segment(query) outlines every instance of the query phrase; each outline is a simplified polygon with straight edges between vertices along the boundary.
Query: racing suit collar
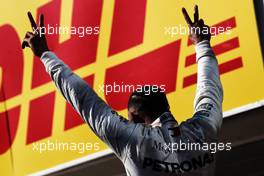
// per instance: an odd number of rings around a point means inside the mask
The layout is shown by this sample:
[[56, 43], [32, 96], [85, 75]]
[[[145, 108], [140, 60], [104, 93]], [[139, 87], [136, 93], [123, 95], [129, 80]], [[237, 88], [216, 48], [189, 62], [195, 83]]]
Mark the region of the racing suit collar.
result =
[[152, 127], [161, 127], [161, 126], [166, 124], [168, 122], [172, 122], [176, 123], [174, 122], [178, 123], [177, 122], [170, 112], [165, 112], [153, 122], [151, 124]]

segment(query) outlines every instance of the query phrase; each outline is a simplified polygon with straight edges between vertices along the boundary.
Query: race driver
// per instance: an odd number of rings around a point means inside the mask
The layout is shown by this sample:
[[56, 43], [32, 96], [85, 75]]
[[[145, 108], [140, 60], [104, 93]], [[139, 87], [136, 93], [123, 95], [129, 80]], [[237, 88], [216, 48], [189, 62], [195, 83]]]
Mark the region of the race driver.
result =
[[[104, 102], [93, 90], [87, 83], [78, 76], [61, 60], [52, 52], [48, 48], [45, 35], [40, 35], [40, 30], [43, 30], [44, 24], [44, 16], [40, 15], [40, 24], [37, 26], [31, 14], [28, 13], [29, 19], [34, 32], [27, 32], [22, 44], [22, 48], [30, 47], [35, 55], [40, 58], [52, 80], [68, 102], [69, 102], [98, 137], [108, 145], [114, 152], [119, 159], [123, 162], [127, 175], [132, 176], [180, 175], [207, 176], [214, 175], [214, 169], [215, 157], [210, 150], [174, 150], [175, 145], [181, 143], [189, 144], [194, 143], [200, 144], [217, 142], [218, 134], [221, 127], [222, 119], [222, 103], [223, 95], [222, 88], [219, 76], [218, 65], [215, 55], [210, 46], [210, 41], [211, 35], [208, 31], [209, 27], [205, 25], [202, 19], [199, 19], [198, 8], [196, 5], [194, 11], [194, 20], [193, 23], [184, 7], [182, 11], [190, 30], [190, 38], [195, 46], [198, 69], [197, 82], [197, 89], [194, 104], [194, 115], [188, 120], [178, 125], [177, 122], [170, 112], [168, 102], [164, 93], [159, 90], [158, 92], [151, 91], [148, 95], [137, 90], [130, 96], [128, 104], [128, 120], [122, 117]], [[208, 32], [201, 32], [206, 28]]]

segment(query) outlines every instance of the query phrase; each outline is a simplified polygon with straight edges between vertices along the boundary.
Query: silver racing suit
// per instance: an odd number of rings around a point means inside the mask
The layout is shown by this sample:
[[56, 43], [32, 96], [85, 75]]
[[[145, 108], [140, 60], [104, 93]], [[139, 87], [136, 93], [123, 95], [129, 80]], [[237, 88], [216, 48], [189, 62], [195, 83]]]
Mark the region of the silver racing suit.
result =
[[197, 88], [194, 103], [194, 115], [189, 119], [179, 125], [170, 112], [165, 112], [150, 125], [144, 124], [136, 124], [129, 121], [121, 116], [105, 103], [93, 90], [87, 83], [78, 76], [52, 52], [47, 52], [43, 53], [41, 59], [49, 75], [65, 98], [74, 108], [97, 136], [109, 146], [123, 163], [126, 170], [127, 175], [133, 176], [180, 175], [193, 175], [202, 176], [214, 175], [214, 170], [215, 156], [210, 150], [198, 149], [187, 149], [183, 150], [179, 149], [180, 144], [185, 144], [185, 147], [193, 143], [200, 144], [217, 142], [218, 135], [222, 122], [222, 104], [223, 94], [219, 74], [217, 61], [208, 41], [202, 41], [195, 46], [196, 52], [196, 58], [198, 65]]

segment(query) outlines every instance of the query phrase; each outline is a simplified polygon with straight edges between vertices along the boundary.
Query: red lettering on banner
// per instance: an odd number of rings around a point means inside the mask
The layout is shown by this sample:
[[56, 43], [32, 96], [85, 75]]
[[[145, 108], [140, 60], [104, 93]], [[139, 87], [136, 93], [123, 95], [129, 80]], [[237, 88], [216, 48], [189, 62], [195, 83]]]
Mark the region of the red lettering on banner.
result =
[[[47, 35], [47, 38], [50, 49], [56, 53], [70, 68], [74, 70], [91, 63], [95, 61], [98, 41], [98, 35], [86, 35], [80, 38], [78, 34], [72, 35], [70, 39], [62, 43], [59, 43], [59, 35], [53, 34], [55, 35]], [[100, 26], [100, 22], [102, 10], [102, 0], [92, 1], [75, 0], [73, 5], [72, 26], [76, 28], [91, 26], [93, 27]], [[48, 27], [48, 23], [51, 26], [59, 26], [60, 22], [59, 20], [60, 18], [61, 0], [55, 0], [51, 2], [38, 9], [38, 17], [41, 13], [45, 14], [45, 20], [46, 22], [45, 27]], [[48, 82], [50, 81], [50, 79], [43, 68], [43, 64], [41, 63], [39, 59], [34, 59], [33, 74], [32, 86], [33, 88]]]
[[[143, 85], [147, 84], [164, 85], [167, 93], [175, 91], [176, 87], [181, 39], [144, 54], [125, 63], [106, 69], [105, 85], [113, 84], [114, 82], [118, 85]], [[131, 2], [116, 0], [108, 54], [109, 56], [129, 49], [142, 43], [144, 38], [144, 28], [146, 8], [146, 0], [138, 0]], [[0, 37], [6, 44], [1, 46], [3, 51], [0, 55], [0, 65], [3, 71], [3, 75], [0, 93], [0, 101], [2, 101], [20, 94], [22, 90], [23, 66], [23, 56], [20, 41], [15, 30], [10, 25], [0, 26]], [[92, 63], [96, 61], [96, 55], [98, 44], [98, 35], [85, 35], [79, 38], [79, 34], [73, 35], [65, 42], [59, 43], [59, 35], [55, 33], [51, 35], [46, 35], [51, 50], [55, 52], [67, 64], [74, 70]], [[42, 139], [51, 136], [55, 98], [55, 91], [34, 99], [30, 103], [26, 145]], [[74, 0], [72, 19], [72, 27], [79, 28], [90, 26], [95, 27], [100, 26], [102, 10], [102, 0], [92, 1]], [[8, 150], [12, 145], [18, 125], [20, 112], [20, 106], [14, 108], [0, 113], [0, 154]], [[41, 13], [45, 14], [46, 28], [48, 30], [48, 26], [53, 27], [53, 31], [60, 27], [60, 18], [61, 4], [61, 0], [54, 0], [38, 9], [37, 14], [38, 17]], [[35, 57], [33, 67], [32, 88], [40, 86], [50, 81], [50, 79], [39, 59]], [[121, 92], [117, 93], [113, 92], [105, 96], [107, 101], [115, 110], [124, 110], [127, 106], [128, 98], [131, 92]], [[69, 130], [84, 123], [76, 112], [67, 104], [66, 109], [64, 130]], [[229, 40], [212, 47], [216, 54], [221, 54], [239, 47], [239, 42], [238, 37]], [[240, 56], [236, 58], [219, 65], [220, 73], [222, 74], [243, 67], [242, 58]], [[196, 83], [197, 75], [197, 73], [184, 77], [183, 84], [184, 88]], [[236, 27], [235, 16], [215, 25], [216, 26]], [[185, 67], [195, 64], [195, 54], [186, 57]], [[94, 75], [84, 78], [92, 87]], [[187, 45], [191, 45], [189, 39]], [[8, 39], [6, 33], [8, 33]]]
[[[220, 74], [223, 74], [240, 68], [243, 67], [242, 57], [238, 57], [238, 58], [233, 59], [229, 61], [223, 63], [219, 65], [219, 70]], [[184, 77], [183, 84], [183, 88], [193, 85], [197, 83], [197, 73], [193, 73], [195, 74], [192, 74], [188, 76]]]
[[2, 101], [10, 98], [20, 94], [22, 91], [23, 68], [24, 65], [23, 58], [20, 41], [16, 31], [15, 30], [12, 26], [8, 25], [3, 25], [5, 26], [0, 27], [0, 40], [5, 42], [1, 44], [0, 61], [0, 67], [2, 68], [1, 89], [0, 91], [3, 92], [5, 97], [0, 96], [0, 101]]
[[146, 7], [146, 0], [137, 0], [129, 1], [119, 0], [115, 0], [115, 4], [112, 27], [110, 42], [109, 51], [108, 55], [110, 56], [128, 49], [140, 44], [143, 42], [144, 28], [145, 17]]
[[7, 111], [3, 112], [0, 113], [0, 154], [2, 154], [9, 150], [14, 141], [14, 140], [18, 126], [19, 120], [20, 110], [20, 106], [18, 106]]
[[[233, 38], [225, 41], [216, 45], [212, 46], [213, 52], [214, 50], [215, 55], [219, 55], [233, 50], [237, 48], [239, 48], [239, 40], [238, 36]], [[243, 67], [242, 57], [240, 56], [236, 58], [226, 62], [219, 65], [219, 70], [220, 74], [223, 74], [237, 69]], [[236, 27], [236, 21], [235, 17], [232, 17], [212, 26], [213, 27], [220, 28], [218, 27], [223, 27], [226, 32], [227, 27], [229, 27], [228, 31]], [[197, 73], [196, 73], [183, 77], [183, 88], [193, 85], [197, 83]], [[187, 67], [195, 64], [196, 62], [196, 53], [192, 53], [194, 54], [188, 55], [185, 59], [185, 67]], [[191, 44], [190, 38], [188, 38], [188, 41], [187, 46], [190, 46]], [[218, 33], [217, 29], [215, 35], [219, 35], [219, 31]]]
[[[46, 35], [49, 46], [51, 50], [55, 52], [62, 60], [74, 70], [91, 63], [95, 61], [97, 48], [98, 39], [98, 35], [84, 35], [84, 37], [79, 37], [78, 33], [77, 35], [72, 34], [71, 38], [63, 43], [59, 43], [59, 34], [54, 34], [52, 35]], [[77, 30], [83, 27], [96, 27], [100, 26], [100, 21], [102, 10], [102, 0], [95, 1], [91, 1], [75, 0], [73, 5], [72, 26]], [[32, 110], [32, 107], [30, 107], [29, 122], [28, 129], [27, 144], [41, 139], [47, 137], [51, 135], [54, 104], [54, 96], [49, 96], [49, 98], [44, 98], [42, 97], [35, 100], [37, 102], [32, 105], [38, 106], [43, 105], [44, 109], [46, 103], [50, 102], [45, 109], [49, 112], [45, 114], [46, 120], [42, 121], [42, 128], [46, 128], [43, 131], [33, 129], [40, 125], [36, 120], [37, 111]], [[38, 17], [41, 14], [45, 14], [45, 19], [46, 23], [45, 26], [48, 30], [48, 26], [59, 27], [60, 22], [59, 21], [60, 17], [61, 1], [59, 0], [55, 0], [51, 2], [38, 9], [37, 14]], [[32, 88], [36, 87], [50, 81], [49, 77], [45, 71], [41, 62], [38, 58], [34, 59], [33, 71]], [[80, 123], [80, 120], [72, 120], [72, 118], [66, 115], [65, 124], [65, 128], [68, 129], [73, 127]], [[67, 110], [68, 114], [72, 115], [69, 110]]]
[[[233, 38], [229, 40], [223, 42], [219, 44], [213, 46], [212, 48], [215, 54], [215, 55], [219, 55], [232, 50], [238, 48], [239, 48], [239, 41], [238, 37], [234, 37], [236, 38]], [[185, 63], [185, 67], [187, 67], [196, 63], [196, 53], [192, 54], [186, 57]]]
[[[17, 33], [13, 27], [9, 25], [4, 25], [0, 27], [0, 40], [4, 42], [1, 43], [0, 62], [0, 66], [2, 70], [2, 76], [0, 86], [1, 84], [0, 91], [0, 99], [1, 103], [6, 103], [2, 101], [4, 101], [17, 95], [21, 94], [22, 90], [23, 68], [24, 64], [23, 60], [23, 56], [21, 48], [21, 44]], [[19, 121], [20, 111], [20, 106], [15, 107], [0, 113], [0, 154], [6, 152], [11, 146], [14, 140], [16, 133]]]
[[29, 144], [38, 140], [51, 136], [52, 130], [52, 125], [53, 117], [54, 107], [55, 92], [50, 93], [33, 100], [30, 102], [30, 106], [27, 132], [27, 139], [26, 144]]
[[[138, 57], [132, 60], [117, 66], [107, 69], [105, 81], [105, 85], [109, 85], [115, 83], [119, 85], [141, 85], [150, 84], [161, 85], [165, 85], [166, 93], [172, 92], [176, 90], [176, 84], [178, 65], [180, 51], [180, 47], [181, 39], [174, 42], [161, 47], [155, 50]], [[106, 99], [110, 106], [117, 110], [121, 110], [127, 108], [127, 104], [129, 96], [131, 92], [122, 92], [113, 92], [107, 95], [106, 94]]]
[[[213, 28], [220, 29], [220, 27], [224, 29], [220, 31], [223, 32], [227, 32], [225, 31], [230, 30], [236, 27], [236, 21], [235, 17], [231, 17], [231, 18], [225, 20], [219, 23], [215, 24], [212, 26], [210, 27]], [[192, 44], [192, 40], [191, 42], [190, 38], [188, 38], [187, 46], [193, 45]], [[213, 35], [218, 35], [220, 30], [215, 30], [215, 34]]]

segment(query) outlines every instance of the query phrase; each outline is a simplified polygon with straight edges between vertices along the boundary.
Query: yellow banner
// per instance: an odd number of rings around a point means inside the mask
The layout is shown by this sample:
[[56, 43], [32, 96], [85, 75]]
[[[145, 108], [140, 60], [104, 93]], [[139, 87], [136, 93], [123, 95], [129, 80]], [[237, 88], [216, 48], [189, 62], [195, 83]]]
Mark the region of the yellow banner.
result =
[[[176, 118], [180, 122], [192, 116], [194, 95], [196, 86], [196, 70], [194, 46], [190, 42], [186, 33], [187, 27], [180, 10], [183, 6], [192, 14], [194, 4], [199, 5], [200, 17], [210, 26], [213, 34], [211, 44], [218, 59], [224, 91], [223, 111], [229, 111], [239, 107], [250, 106], [253, 102], [264, 101], [264, 77], [263, 64], [254, 10], [253, 1], [249, 0], [241, 2], [237, 0], [232, 1], [202, 0], [179, 1], [171, 0], [137, 0], [133, 1], [111, 0], [104, 1], [98, 0], [58, 0], [24, 1], [14, 0], [12, 1], [1, 1], [0, 24], [1, 53], [0, 58], [1, 77], [0, 130], [0, 155], [1, 175], [27, 175], [49, 169], [54, 167], [58, 169], [81, 162], [106, 154], [108, 149], [77, 116], [56, 89], [45, 72], [44, 68], [38, 58], [34, 58], [32, 53], [29, 49], [21, 50], [21, 43], [26, 31], [31, 31], [29, 22], [27, 18], [27, 11], [31, 11], [35, 18], [42, 13], [45, 15], [45, 24], [49, 47], [79, 75], [87, 81], [102, 98], [123, 116], [127, 117], [126, 103], [130, 92], [119, 92], [123, 85], [153, 84], [164, 85], [172, 112]], [[119, 93], [114, 92], [113, 85], [118, 89]], [[105, 87], [111, 84], [111, 90]], [[102, 92], [101, 86], [105, 88]]]

